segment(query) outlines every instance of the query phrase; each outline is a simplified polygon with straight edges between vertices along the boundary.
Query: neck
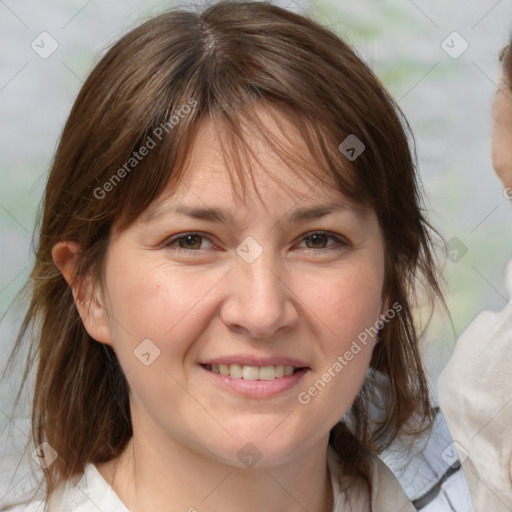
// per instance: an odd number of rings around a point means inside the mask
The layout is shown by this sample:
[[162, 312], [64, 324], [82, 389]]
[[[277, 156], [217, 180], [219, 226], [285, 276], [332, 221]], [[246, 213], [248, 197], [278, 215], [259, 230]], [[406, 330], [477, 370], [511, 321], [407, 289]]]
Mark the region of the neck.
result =
[[243, 510], [247, 512], [302, 512], [309, 510], [332, 512], [333, 506], [332, 488], [326, 458], [328, 439], [324, 439], [307, 450], [290, 457], [280, 465], [243, 468], [226, 463], [166, 436], [159, 438], [145, 438], [134, 429], [134, 434], [127, 447], [117, 459], [97, 466], [99, 471], [131, 512], [141, 512], [149, 510], [160, 510], [164, 512], [202, 512], [218, 510], [233, 512]]

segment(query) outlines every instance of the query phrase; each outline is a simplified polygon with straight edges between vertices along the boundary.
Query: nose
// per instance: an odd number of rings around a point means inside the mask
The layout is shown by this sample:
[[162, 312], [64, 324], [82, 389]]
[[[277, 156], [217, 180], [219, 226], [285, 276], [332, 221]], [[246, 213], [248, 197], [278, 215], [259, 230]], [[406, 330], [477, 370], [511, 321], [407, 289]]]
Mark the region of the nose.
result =
[[270, 338], [280, 331], [292, 328], [298, 322], [298, 314], [294, 299], [295, 295], [287, 283], [283, 266], [273, 254], [271, 250], [265, 249], [257, 259], [249, 263], [241, 257], [236, 256], [234, 268], [229, 272], [228, 295], [220, 311], [221, 320], [231, 330], [253, 338]]

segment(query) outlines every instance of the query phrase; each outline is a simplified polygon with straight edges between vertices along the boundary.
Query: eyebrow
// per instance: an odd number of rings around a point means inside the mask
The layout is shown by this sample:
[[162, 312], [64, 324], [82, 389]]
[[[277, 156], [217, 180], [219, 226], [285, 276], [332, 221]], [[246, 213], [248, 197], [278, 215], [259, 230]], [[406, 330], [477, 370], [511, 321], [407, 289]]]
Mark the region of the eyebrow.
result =
[[[158, 208], [150, 212], [142, 219], [144, 223], [149, 222], [166, 214], [182, 214], [195, 219], [226, 224], [231, 224], [235, 223], [233, 214], [229, 211], [221, 208], [213, 207], [201, 207], [181, 205], [174, 205]], [[339, 201], [298, 208], [288, 213], [285, 217], [286, 221], [291, 224], [296, 224], [323, 217], [330, 214], [348, 211], [362, 216], [364, 213], [364, 209], [349, 202]]]

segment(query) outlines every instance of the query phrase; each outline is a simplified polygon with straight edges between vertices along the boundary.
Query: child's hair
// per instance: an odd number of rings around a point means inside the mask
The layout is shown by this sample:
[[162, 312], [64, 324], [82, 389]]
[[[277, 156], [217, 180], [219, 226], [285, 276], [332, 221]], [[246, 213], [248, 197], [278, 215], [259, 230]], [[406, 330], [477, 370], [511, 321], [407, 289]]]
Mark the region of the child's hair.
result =
[[506, 79], [512, 89], [512, 36], [509, 44], [501, 51], [500, 56], [500, 60], [503, 65], [503, 72]]
[[[436, 272], [433, 237], [435, 233], [423, 214], [412, 134], [401, 110], [369, 68], [339, 36], [310, 19], [265, 2], [220, 2], [197, 11], [179, 8], [151, 18], [121, 38], [99, 61], [79, 92], [61, 136], [43, 198], [35, 263], [26, 289], [31, 300], [10, 359], [10, 364], [26, 338], [31, 339], [24, 380], [28, 377], [32, 360], [38, 360], [32, 415], [33, 441], [36, 446], [46, 440], [60, 456], [44, 473], [47, 498], [61, 481], [82, 473], [86, 464], [108, 461], [119, 455], [132, 435], [128, 386], [112, 348], [91, 338], [81, 322], [70, 287], [52, 260], [52, 247], [61, 240], [77, 241], [81, 248], [75, 269], [75, 279], [88, 275], [101, 287], [111, 227], [122, 230], [135, 221], [169, 184], [172, 188], [180, 181], [200, 119], [207, 115], [227, 127], [225, 147], [235, 195], [245, 197], [250, 152], [240, 120], [255, 128], [295, 171], [314, 186], [335, 187], [353, 201], [375, 210], [383, 234], [385, 257], [384, 293], [390, 305], [397, 304], [395, 320], [383, 322], [365, 383], [344, 419], [331, 429], [330, 442], [353, 474], [368, 474], [369, 451], [379, 453], [401, 432], [418, 433], [430, 427], [434, 414], [418, 345], [421, 336], [413, 314], [420, 295], [431, 308], [442, 297]], [[318, 167], [312, 168], [301, 156], [287, 150], [254, 113], [253, 106], [263, 103], [297, 125]], [[356, 158], [338, 148], [348, 136], [357, 137], [366, 149]], [[130, 161], [143, 145], [152, 146], [143, 159]], [[383, 415], [377, 422], [369, 412], [378, 404]]]

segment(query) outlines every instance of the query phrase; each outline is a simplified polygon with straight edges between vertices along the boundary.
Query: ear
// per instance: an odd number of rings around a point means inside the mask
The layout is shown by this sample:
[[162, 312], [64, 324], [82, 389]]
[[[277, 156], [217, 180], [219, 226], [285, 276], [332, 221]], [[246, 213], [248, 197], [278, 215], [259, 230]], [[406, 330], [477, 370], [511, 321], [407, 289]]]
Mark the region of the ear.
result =
[[97, 287], [94, 289], [92, 277], [88, 276], [81, 276], [77, 277], [75, 274], [75, 266], [80, 252], [80, 247], [76, 242], [68, 241], [62, 241], [54, 245], [52, 249], [52, 257], [55, 264], [62, 274], [68, 284], [71, 288], [76, 306], [82, 320], [84, 327], [92, 338], [104, 344], [111, 345], [111, 332], [108, 320], [108, 314], [100, 294]]

